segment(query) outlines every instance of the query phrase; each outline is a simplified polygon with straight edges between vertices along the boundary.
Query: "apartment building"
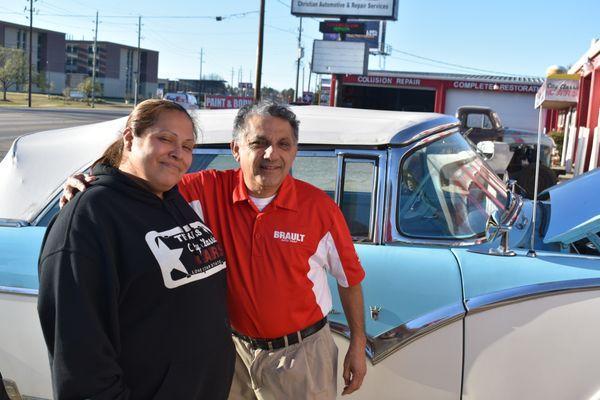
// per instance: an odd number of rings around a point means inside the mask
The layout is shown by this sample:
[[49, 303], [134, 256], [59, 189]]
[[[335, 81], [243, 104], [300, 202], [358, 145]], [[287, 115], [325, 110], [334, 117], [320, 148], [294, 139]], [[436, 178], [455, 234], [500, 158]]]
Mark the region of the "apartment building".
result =
[[[45, 78], [46, 86], [41, 88], [34, 84], [31, 91], [56, 94], [60, 94], [63, 90], [65, 85], [65, 33], [36, 28], [33, 28], [32, 43], [32, 70], [35, 82], [35, 75], [41, 73]], [[4, 47], [20, 49], [24, 51], [27, 57], [29, 56], [29, 26], [0, 21], [0, 46]]]
[[[142, 98], [150, 98], [155, 95], [158, 84], [158, 52], [141, 48], [138, 54], [138, 48], [105, 41], [97, 41], [96, 77], [102, 89], [102, 96], [110, 98], [117, 98], [132, 99], [134, 96], [138, 65], [140, 70], [138, 96]], [[66, 40], [66, 62], [65, 69], [67, 86], [74, 88], [86, 77], [92, 76], [93, 62], [93, 41], [77, 40]]]

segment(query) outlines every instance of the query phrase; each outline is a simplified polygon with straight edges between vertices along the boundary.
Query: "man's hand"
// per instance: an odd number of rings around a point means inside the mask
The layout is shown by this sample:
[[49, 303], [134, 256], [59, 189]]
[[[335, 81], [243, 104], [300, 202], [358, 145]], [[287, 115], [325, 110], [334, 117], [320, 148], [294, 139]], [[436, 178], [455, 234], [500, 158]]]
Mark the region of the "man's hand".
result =
[[366, 358], [365, 351], [366, 339], [364, 337], [352, 337], [349, 348], [344, 360], [344, 364], [343, 377], [345, 385], [341, 395], [347, 395], [352, 393], [360, 388], [366, 373]]
[[345, 384], [342, 395], [350, 394], [359, 389], [366, 374], [366, 356], [365, 352], [366, 342], [364, 315], [364, 306], [361, 284], [350, 287], [343, 287], [338, 284], [338, 290], [343, 309], [350, 328], [350, 345], [344, 360], [344, 365], [343, 376]]
[[63, 192], [59, 202], [61, 208], [69, 201], [79, 192], [84, 192], [90, 183], [97, 179], [95, 176], [91, 175], [80, 174], [76, 174], [68, 178], [63, 187]]

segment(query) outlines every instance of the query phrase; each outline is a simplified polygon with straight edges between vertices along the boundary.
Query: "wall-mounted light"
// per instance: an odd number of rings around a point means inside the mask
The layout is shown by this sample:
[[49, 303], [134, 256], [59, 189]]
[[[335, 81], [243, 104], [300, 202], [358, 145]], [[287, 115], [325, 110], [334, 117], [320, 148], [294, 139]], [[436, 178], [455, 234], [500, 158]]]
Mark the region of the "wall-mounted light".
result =
[[586, 62], [583, 64], [582, 69], [583, 75], [587, 75], [591, 73], [593, 71], [594, 67], [593, 62], [592, 64], [592, 59], [588, 57]]

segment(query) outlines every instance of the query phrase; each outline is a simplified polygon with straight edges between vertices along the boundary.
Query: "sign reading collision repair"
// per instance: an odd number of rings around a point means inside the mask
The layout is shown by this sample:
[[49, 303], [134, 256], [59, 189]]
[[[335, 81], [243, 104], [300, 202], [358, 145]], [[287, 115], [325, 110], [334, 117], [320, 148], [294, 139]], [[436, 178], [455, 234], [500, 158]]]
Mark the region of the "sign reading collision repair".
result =
[[368, 19], [397, 20], [397, 6], [398, 0], [354, 0], [350, 1], [334, 0], [292, 0], [291, 14], [298, 16], [333, 17], [347, 17]]

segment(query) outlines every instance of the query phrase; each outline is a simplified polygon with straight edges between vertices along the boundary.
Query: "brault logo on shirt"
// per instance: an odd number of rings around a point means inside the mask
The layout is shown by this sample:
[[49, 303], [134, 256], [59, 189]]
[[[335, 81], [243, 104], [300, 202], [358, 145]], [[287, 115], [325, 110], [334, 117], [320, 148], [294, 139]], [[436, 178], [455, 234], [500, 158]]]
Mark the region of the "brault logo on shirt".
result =
[[297, 233], [293, 232], [287, 232], [274, 230], [274, 238], [279, 240], [283, 242], [298, 243], [299, 243], [303, 242], [306, 235], [304, 234]]

